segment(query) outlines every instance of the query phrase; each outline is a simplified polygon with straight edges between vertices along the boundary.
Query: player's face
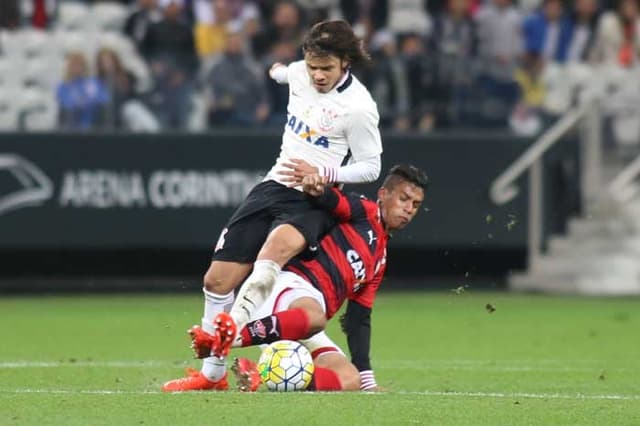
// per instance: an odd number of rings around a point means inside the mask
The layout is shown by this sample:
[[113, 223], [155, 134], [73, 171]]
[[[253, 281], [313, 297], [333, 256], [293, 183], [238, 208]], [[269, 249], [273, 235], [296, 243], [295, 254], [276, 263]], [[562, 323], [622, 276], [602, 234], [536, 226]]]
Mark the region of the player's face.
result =
[[413, 184], [406, 181], [401, 181], [390, 190], [383, 187], [378, 191], [378, 198], [380, 202], [382, 216], [388, 231], [394, 231], [404, 228], [416, 215], [424, 199], [424, 193], [423, 189]]
[[327, 93], [334, 88], [344, 75], [346, 71], [348, 64], [344, 61], [335, 56], [331, 55], [323, 57], [315, 56], [308, 53], [305, 56], [306, 68], [315, 89], [321, 93]]

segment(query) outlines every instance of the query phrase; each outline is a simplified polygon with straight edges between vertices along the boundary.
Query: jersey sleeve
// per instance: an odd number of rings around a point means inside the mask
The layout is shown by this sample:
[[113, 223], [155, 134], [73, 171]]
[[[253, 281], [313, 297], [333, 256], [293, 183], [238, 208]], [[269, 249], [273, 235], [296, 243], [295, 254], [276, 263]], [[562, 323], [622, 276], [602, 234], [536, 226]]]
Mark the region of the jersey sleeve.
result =
[[353, 159], [356, 162], [365, 160], [379, 155], [383, 152], [380, 132], [378, 127], [379, 121], [379, 116], [375, 106], [353, 110], [350, 115], [350, 123], [346, 131], [346, 136]]
[[330, 188], [326, 188], [323, 194], [317, 197], [311, 197], [312, 201], [317, 205], [328, 211], [341, 222], [348, 222], [366, 218], [368, 214], [375, 205], [375, 203], [360, 195], [351, 193], [347, 195], [334, 186]]

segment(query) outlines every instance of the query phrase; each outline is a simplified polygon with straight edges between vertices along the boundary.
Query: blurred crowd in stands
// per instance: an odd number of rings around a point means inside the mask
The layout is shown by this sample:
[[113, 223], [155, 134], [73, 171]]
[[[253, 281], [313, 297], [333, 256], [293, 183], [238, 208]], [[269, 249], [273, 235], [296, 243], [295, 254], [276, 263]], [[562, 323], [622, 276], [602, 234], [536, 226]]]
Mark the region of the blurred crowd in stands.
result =
[[45, 130], [52, 128], [79, 130], [109, 129], [140, 131], [179, 130], [198, 131], [225, 126], [282, 126], [286, 119], [287, 87], [276, 84], [266, 74], [273, 61], [287, 63], [301, 58], [300, 41], [306, 30], [318, 20], [343, 18], [351, 23], [373, 57], [372, 66], [353, 70], [369, 88], [379, 107], [382, 127], [423, 132], [450, 127], [508, 127], [520, 134], [536, 134], [547, 122], [567, 110], [587, 88], [608, 93], [608, 107], [619, 119], [621, 136], [637, 140], [640, 133], [639, 107], [640, 103], [640, 12], [638, 0], [571, 0], [385, 0], [154, 0], [120, 1], [0, 0], [0, 129]]

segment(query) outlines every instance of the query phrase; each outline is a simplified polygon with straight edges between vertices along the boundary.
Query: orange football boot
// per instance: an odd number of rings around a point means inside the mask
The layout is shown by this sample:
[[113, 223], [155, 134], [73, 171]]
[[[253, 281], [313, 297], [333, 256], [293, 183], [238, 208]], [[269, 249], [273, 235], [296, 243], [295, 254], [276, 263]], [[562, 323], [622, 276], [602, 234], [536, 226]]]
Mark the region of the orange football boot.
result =
[[237, 333], [237, 326], [234, 320], [228, 312], [219, 312], [214, 319], [213, 324], [216, 330], [216, 334], [212, 342], [211, 352], [218, 357], [224, 357], [228, 356]]
[[186, 368], [187, 377], [173, 380], [166, 382], [162, 387], [162, 391], [167, 392], [185, 392], [192, 391], [215, 390], [222, 390], [220, 391], [228, 390], [227, 373], [218, 381], [212, 381], [206, 377], [199, 371], [190, 368]]
[[210, 357], [214, 339], [214, 336], [204, 331], [199, 325], [195, 325], [187, 331], [191, 338], [191, 347], [194, 352], [194, 357], [200, 359]]

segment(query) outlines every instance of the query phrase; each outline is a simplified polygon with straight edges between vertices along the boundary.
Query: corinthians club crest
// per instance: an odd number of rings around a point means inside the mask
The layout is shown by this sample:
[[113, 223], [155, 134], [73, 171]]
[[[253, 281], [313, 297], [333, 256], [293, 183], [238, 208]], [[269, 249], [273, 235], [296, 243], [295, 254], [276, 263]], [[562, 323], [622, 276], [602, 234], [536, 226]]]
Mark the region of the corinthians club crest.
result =
[[336, 117], [337, 118], [338, 114], [329, 109], [323, 108], [319, 121], [319, 127], [321, 131], [329, 131], [333, 128]]

